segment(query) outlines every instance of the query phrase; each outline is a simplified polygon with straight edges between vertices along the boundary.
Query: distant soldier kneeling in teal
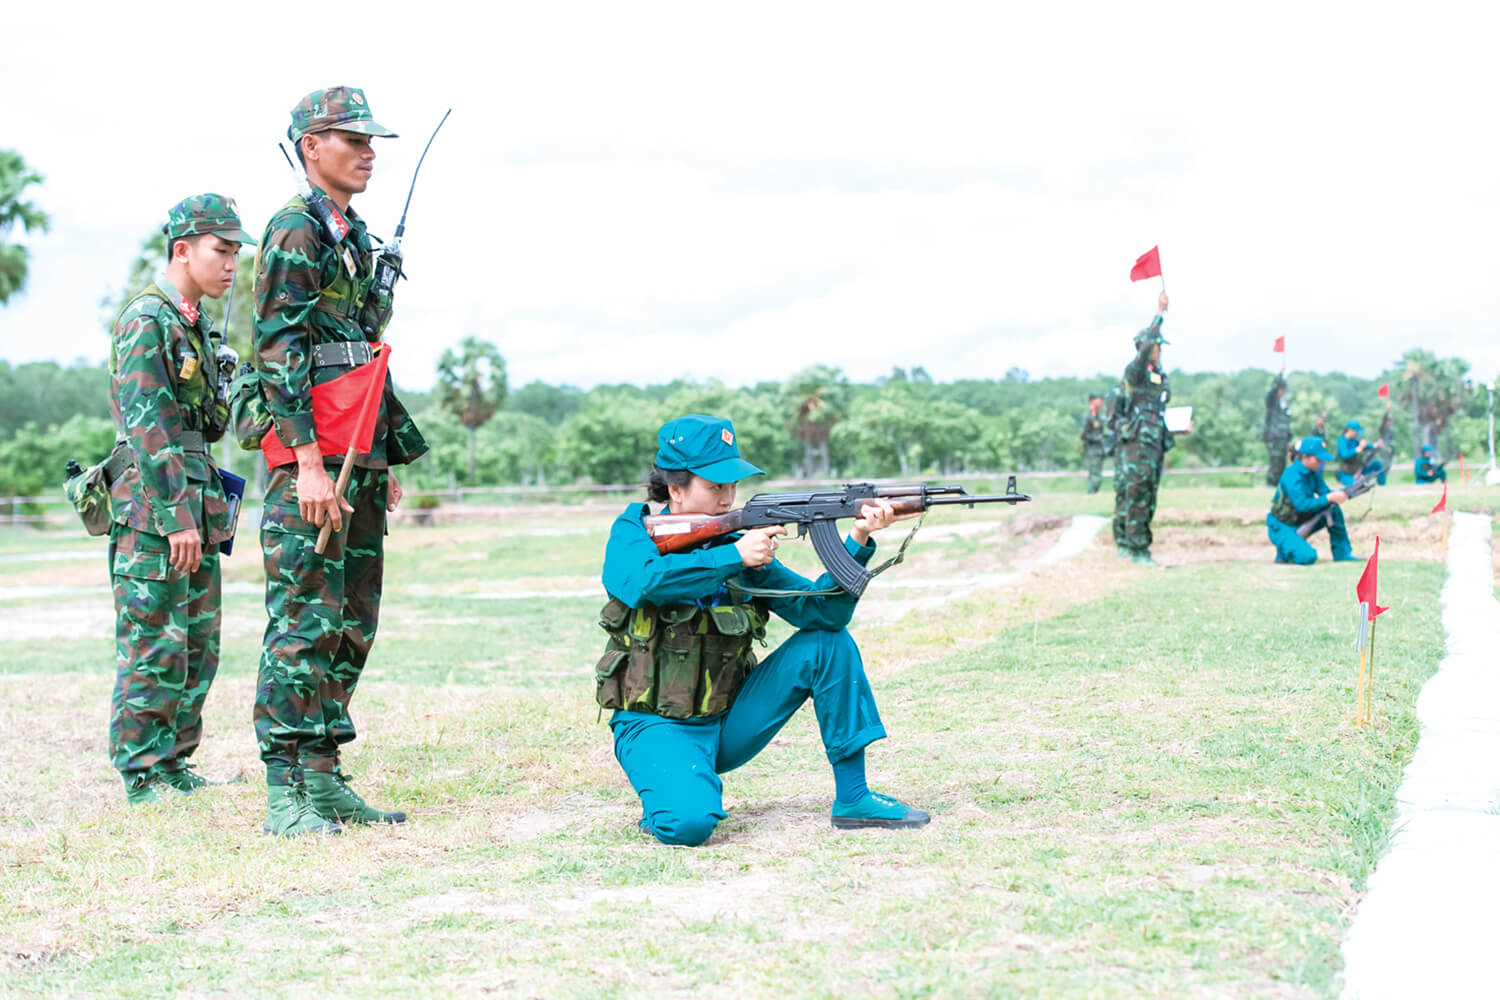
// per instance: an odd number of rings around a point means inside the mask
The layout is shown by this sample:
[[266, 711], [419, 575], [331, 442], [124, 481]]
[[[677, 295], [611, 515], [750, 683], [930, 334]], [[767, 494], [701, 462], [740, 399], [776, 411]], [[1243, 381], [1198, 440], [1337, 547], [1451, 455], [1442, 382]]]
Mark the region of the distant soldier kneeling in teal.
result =
[[[1298, 526], [1315, 517], [1322, 517], [1328, 529], [1333, 560], [1337, 562], [1354, 560], [1340, 505], [1348, 498], [1343, 491], [1330, 492], [1321, 471], [1323, 463], [1332, 459], [1321, 438], [1311, 435], [1298, 444], [1296, 459], [1282, 472], [1266, 522], [1269, 540], [1276, 546], [1276, 562], [1309, 565], [1317, 561], [1318, 556], [1312, 545], [1297, 533]], [[1322, 530], [1322, 524], [1311, 533]]]
[[[610, 598], [600, 616], [610, 639], [596, 672], [598, 704], [610, 710], [616, 757], [643, 804], [640, 827], [667, 844], [695, 846], [707, 840], [724, 817], [721, 775], [753, 759], [810, 697], [836, 784], [831, 816], [834, 828], [909, 828], [927, 825], [930, 815], [866, 787], [864, 748], [885, 734], [858, 649], [847, 628], [858, 598], [839, 590], [829, 574], [811, 581], [774, 560], [780, 526], [727, 536], [694, 551], [661, 555], [642, 522], [650, 508], [635, 502], [613, 524], [605, 555], [602, 580]], [[722, 514], [732, 509], [738, 481], [762, 472], [741, 458], [729, 420], [690, 413], [662, 426], [647, 498], [674, 513]], [[896, 520], [887, 501], [865, 505], [844, 544], [855, 560], [866, 565], [876, 549], [871, 534]], [[773, 612], [800, 630], [758, 663], [751, 649]]]
[[1414, 473], [1417, 483], [1430, 483], [1440, 481], [1446, 481], [1446, 471], [1442, 464], [1434, 461], [1432, 447], [1423, 445], [1414, 464]]
[[1370, 443], [1362, 439], [1362, 426], [1358, 420], [1350, 420], [1337, 443], [1339, 469], [1337, 476], [1340, 483], [1346, 486], [1352, 486], [1356, 475], [1369, 479], [1375, 479], [1385, 472], [1387, 466], [1374, 454], [1383, 442]]

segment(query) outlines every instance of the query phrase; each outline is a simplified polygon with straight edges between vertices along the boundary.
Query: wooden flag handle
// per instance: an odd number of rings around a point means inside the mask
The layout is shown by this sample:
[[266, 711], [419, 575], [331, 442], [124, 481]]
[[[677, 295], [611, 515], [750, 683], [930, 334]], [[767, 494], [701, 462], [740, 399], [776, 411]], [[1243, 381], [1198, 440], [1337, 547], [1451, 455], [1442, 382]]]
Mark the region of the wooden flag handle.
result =
[[[342, 503], [356, 454], [356, 449], [352, 446], [345, 456], [335, 486], [335, 509]], [[332, 514], [325, 521], [320, 531], [315, 547], [315, 553], [322, 555], [331, 536], [333, 529]]]

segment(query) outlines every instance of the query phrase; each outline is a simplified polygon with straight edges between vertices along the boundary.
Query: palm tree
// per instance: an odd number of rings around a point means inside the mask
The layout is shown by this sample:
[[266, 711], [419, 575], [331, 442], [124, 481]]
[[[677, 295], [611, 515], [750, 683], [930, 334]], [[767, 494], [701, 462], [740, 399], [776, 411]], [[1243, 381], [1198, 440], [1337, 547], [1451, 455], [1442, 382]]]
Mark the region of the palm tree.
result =
[[826, 475], [829, 467], [828, 447], [829, 435], [834, 425], [844, 417], [848, 402], [847, 382], [839, 369], [816, 364], [791, 376], [783, 387], [784, 404], [792, 412], [787, 428], [803, 443], [804, 453], [800, 474], [816, 478]]
[[[27, 166], [19, 153], [12, 150], [0, 150], [0, 237], [6, 237], [18, 223], [27, 232], [46, 232], [50, 221], [48, 215], [34, 204], [21, 199], [24, 189], [33, 184], [41, 184], [42, 176]], [[0, 242], [0, 306], [4, 304], [24, 287], [28, 272], [29, 254], [26, 246]]]
[[1439, 435], [1447, 430], [1452, 417], [1462, 408], [1467, 390], [1463, 379], [1470, 366], [1460, 358], [1439, 359], [1432, 352], [1421, 349], [1414, 349], [1405, 353], [1398, 363], [1396, 377], [1410, 403], [1413, 427], [1413, 447], [1418, 450], [1423, 444], [1437, 447]]
[[468, 479], [472, 482], [475, 477], [477, 429], [489, 420], [503, 405], [508, 391], [506, 364], [496, 345], [469, 335], [460, 343], [458, 353], [451, 349], [445, 350], [438, 363], [438, 377], [437, 400], [440, 406], [452, 413], [468, 431], [469, 439]]

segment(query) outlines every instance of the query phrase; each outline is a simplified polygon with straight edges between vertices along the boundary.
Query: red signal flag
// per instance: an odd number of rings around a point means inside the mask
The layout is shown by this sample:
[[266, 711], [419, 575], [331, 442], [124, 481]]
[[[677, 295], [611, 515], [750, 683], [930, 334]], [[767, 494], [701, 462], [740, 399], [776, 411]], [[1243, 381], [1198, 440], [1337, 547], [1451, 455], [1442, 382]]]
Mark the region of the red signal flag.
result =
[[[352, 445], [358, 454], [368, 452], [373, 444], [373, 435], [385, 386], [391, 345], [381, 344], [376, 347], [373, 360], [314, 388], [310, 394], [320, 450], [325, 456], [345, 454]], [[295, 460], [295, 455], [280, 442], [273, 429], [262, 440], [262, 449], [270, 468]]]
[[1383, 399], [1388, 399], [1390, 396], [1389, 383], [1384, 383], [1377, 389], [1377, 397]]
[[1442, 496], [1438, 502], [1431, 511], [1433, 515], [1447, 510], [1446, 503], [1446, 479], [1443, 484]]
[[1390, 609], [1376, 604], [1379, 549], [1379, 538], [1377, 535], [1373, 552], [1356, 586], [1356, 597], [1359, 602], [1368, 605], [1368, 620], [1373, 621], [1378, 615]]
[[1275, 338], [1272, 350], [1273, 350], [1273, 353], [1285, 353], [1285, 336]]
[[1132, 282], [1160, 276], [1162, 273], [1158, 246], [1153, 246], [1150, 250], [1138, 257], [1130, 273], [1130, 278]]

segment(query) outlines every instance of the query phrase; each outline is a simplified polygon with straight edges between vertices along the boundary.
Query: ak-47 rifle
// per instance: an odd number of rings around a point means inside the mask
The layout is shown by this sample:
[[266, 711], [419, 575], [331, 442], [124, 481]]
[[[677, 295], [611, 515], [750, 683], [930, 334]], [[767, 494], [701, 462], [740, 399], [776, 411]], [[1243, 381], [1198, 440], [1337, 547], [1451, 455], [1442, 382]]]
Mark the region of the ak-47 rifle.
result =
[[[1334, 505], [1329, 506], [1298, 526], [1296, 530], [1300, 537], [1306, 539], [1318, 528], [1332, 523], [1332, 512]], [[1342, 488], [1349, 500], [1369, 492], [1374, 489], [1377, 484], [1374, 480], [1368, 480], [1362, 475], [1356, 474], [1352, 485]]]
[[[721, 515], [693, 514], [661, 514], [645, 517], [646, 528], [661, 554], [687, 551], [728, 533], [774, 526], [796, 527], [797, 536], [810, 535], [815, 550], [826, 570], [844, 591], [858, 597], [878, 571], [868, 571], [848, 554], [836, 523], [838, 519], [857, 517], [864, 506], [885, 499], [897, 515], [924, 512], [932, 506], [1006, 502], [1013, 505], [1033, 498], [1017, 491], [1016, 476], [1009, 476], [1004, 495], [971, 496], [960, 486], [850, 484], [836, 490], [759, 494], [747, 501], [744, 506]], [[899, 555], [880, 570], [900, 560]]]

